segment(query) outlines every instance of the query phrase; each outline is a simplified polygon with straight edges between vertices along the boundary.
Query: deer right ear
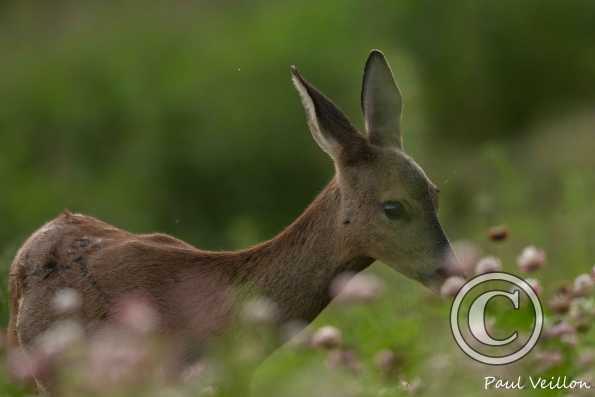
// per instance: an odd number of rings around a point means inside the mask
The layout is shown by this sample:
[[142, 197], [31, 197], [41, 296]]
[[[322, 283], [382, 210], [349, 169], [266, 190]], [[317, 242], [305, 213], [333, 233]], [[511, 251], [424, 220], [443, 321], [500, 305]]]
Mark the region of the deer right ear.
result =
[[291, 68], [292, 80], [301, 98], [306, 114], [309, 128], [313, 137], [319, 146], [336, 161], [347, 155], [347, 160], [353, 160], [366, 144], [365, 138], [358, 133], [344, 114], [331, 100], [326, 97], [302, 77], [298, 70], [293, 65]]
[[373, 50], [370, 54], [366, 63], [363, 80], [361, 99], [367, 133], [371, 143], [383, 146], [391, 146], [403, 149], [401, 137], [400, 124], [402, 106], [402, 100], [399, 88], [395, 82], [391, 69], [384, 55], [378, 50]]

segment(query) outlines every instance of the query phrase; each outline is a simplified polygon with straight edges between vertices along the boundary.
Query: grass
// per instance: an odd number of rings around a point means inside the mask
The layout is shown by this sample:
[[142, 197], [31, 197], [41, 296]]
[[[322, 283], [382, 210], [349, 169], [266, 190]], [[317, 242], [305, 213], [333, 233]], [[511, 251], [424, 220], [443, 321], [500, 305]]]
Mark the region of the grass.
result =
[[[199, 395], [236, 396], [250, 389], [258, 396], [301, 396], [308, 393], [331, 396], [433, 396], [445, 390], [456, 395], [499, 395], [499, 390], [483, 390], [485, 378], [492, 375], [514, 380], [518, 376], [565, 376], [587, 379], [593, 375], [593, 360], [589, 363], [587, 357], [595, 352], [595, 332], [591, 326], [595, 315], [593, 295], [577, 299], [587, 313], [579, 325], [575, 307], [567, 314], [557, 314], [546, 306], [562, 285], [571, 285], [577, 275], [591, 272], [593, 251], [588, 232], [594, 223], [586, 193], [595, 191], [592, 181], [582, 179], [576, 165], [559, 158], [537, 164], [544, 150], [542, 145], [553, 145], [546, 132], [538, 135], [540, 146], [530, 138], [511, 154], [494, 145], [472, 157], [453, 162], [452, 169], [463, 171], [443, 183], [445, 193], [443, 215], [447, 229], [454, 223], [456, 237], [470, 237], [482, 255], [494, 255], [502, 260], [505, 271], [522, 274], [517, 267], [517, 258], [524, 246], [535, 244], [545, 249], [548, 257], [545, 266], [529, 277], [539, 279], [544, 291], [542, 297], [546, 310], [546, 332], [562, 320], [581, 332], [543, 339], [530, 355], [516, 364], [503, 367], [486, 366], [469, 359], [454, 343], [448, 324], [449, 304], [379, 262], [365, 272], [383, 281], [384, 289], [372, 302], [349, 304], [333, 303], [301, 336], [308, 335], [326, 324], [337, 328], [343, 336], [340, 346], [332, 350], [296, 343], [288, 343], [266, 359], [271, 345], [280, 342], [267, 325], [247, 323], [242, 331], [236, 330], [197, 365], [199, 375], [182, 385], [165, 382], [159, 369], [164, 359], [161, 342], [146, 334], [129, 334], [135, 342], [127, 345], [118, 333], [102, 347], [100, 342], [73, 337], [61, 360], [59, 372], [64, 395], [175, 395]], [[490, 316], [494, 318], [499, 335], [508, 335], [512, 329], [530, 327], [531, 321], [522, 315], [513, 320], [501, 302], [491, 307]], [[457, 195], [449, 186], [477, 191], [468, 202], [473, 215], [451, 223], [457, 211], [448, 205], [448, 195]], [[502, 242], [494, 242], [487, 238], [487, 229], [496, 220], [506, 222], [511, 237]], [[0, 388], [3, 396], [22, 396], [26, 391], [0, 370]], [[568, 390], [525, 390], [508, 391], [509, 395], [568, 395]], [[380, 351], [394, 353], [394, 368], [388, 370], [377, 363]], [[593, 137], [579, 134], [584, 119], [578, 117], [576, 123], [577, 139], [587, 142]], [[545, 191], [550, 207], [533, 200]], [[147, 342], [138, 347], [143, 353], [125, 350], [140, 340]], [[482, 172], [467, 173], [465, 164], [476, 166]], [[551, 193], [542, 184], [554, 184], [559, 190]], [[99, 358], [92, 356], [98, 343], [102, 352]], [[91, 376], [87, 373], [90, 363], [97, 366]], [[113, 388], [107, 387], [109, 377], [115, 378]], [[210, 363], [213, 370], [201, 368], [204, 363]], [[12, 254], [6, 254], [3, 261], [8, 262]], [[104, 378], [98, 391], [96, 383]], [[211, 383], [217, 385], [215, 389], [206, 386]], [[6, 287], [2, 294], [6, 302]]]

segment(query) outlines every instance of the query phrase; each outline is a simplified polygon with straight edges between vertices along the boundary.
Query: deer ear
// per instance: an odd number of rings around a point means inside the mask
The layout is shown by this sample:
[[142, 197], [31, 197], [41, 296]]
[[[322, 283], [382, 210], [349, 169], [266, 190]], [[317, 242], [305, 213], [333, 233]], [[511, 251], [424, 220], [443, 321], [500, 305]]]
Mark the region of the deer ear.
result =
[[400, 129], [400, 122], [402, 107], [402, 98], [389, 65], [384, 56], [379, 50], [373, 50], [370, 54], [365, 65], [361, 98], [361, 103], [365, 121], [366, 130], [371, 143], [384, 146], [394, 146], [403, 149]]
[[357, 132], [343, 112], [330, 100], [304, 79], [296, 68], [293, 65], [291, 68], [292, 80], [301, 98], [306, 114], [309, 128], [317, 144], [336, 161], [346, 156], [348, 161], [354, 160], [366, 145], [366, 140], [361, 134]]

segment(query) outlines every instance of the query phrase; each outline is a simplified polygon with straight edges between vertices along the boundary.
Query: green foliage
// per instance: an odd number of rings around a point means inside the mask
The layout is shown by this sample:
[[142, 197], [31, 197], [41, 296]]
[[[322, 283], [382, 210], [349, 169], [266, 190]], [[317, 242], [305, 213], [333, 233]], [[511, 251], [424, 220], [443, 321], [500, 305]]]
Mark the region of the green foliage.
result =
[[[589, 269], [595, 256], [595, 213], [592, 202], [595, 193], [594, 114], [588, 110], [595, 99], [595, 23], [595, 2], [584, 0], [471, 1], [447, 2], [411, 0], [395, 1], [253, 2], [229, 0], [216, 2], [171, 2], [160, 4], [141, 2], [3, 2], [0, 6], [0, 182], [0, 256], [3, 267], [1, 323], [7, 322], [6, 279], [11, 258], [27, 235], [66, 208], [92, 215], [136, 232], [164, 231], [208, 249], [238, 248], [272, 236], [299, 213], [332, 176], [332, 165], [309, 136], [300, 104], [289, 78], [289, 64], [296, 64], [304, 74], [361, 125], [358, 99], [363, 62], [370, 48], [382, 48], [391, 62], [405, 101], [403, 128], [405, 146], [441, 188], [441, 218], [451, 239], [477, 239], [487, 253], [500, 256], [509, 271], [522, 247], [532, 243], [546, 248], [549, 264], [542, 277], [551, 289]], [[338, 324], [370, 365], [372, 355], [381, 348], [392, 347], [405, 355], [407, 376], [432, 376], [425, 364], [431, 356], [455, 352], [442, 306], [426, 305], [428, 298], [419, 286], [378, 266], [374, 268], [394, 289], [378, 304], [346, 311], [331, 307], [318, 322]], [[320, 355], [281, 350], [258, 372], [257, 383], [270, 395], [294, 393], [288, 385], [310, 385], [303, 380], [327, 374]], [[435, 386], [463, 395], [476, 395], [484, 371], [455, 365], [443, 371]], [[501, 246], [490, 243], [482, 236], [492, 224], [508, 224], [513, 238]], [[0, 395], [20, 395], [1, 377]], [[368, 374], [364, 385], [377, 385], [379, 380]], [[593, 331], [585, 341], [594, 347]], [[389, 385], [384, 395], [393, 395]]]

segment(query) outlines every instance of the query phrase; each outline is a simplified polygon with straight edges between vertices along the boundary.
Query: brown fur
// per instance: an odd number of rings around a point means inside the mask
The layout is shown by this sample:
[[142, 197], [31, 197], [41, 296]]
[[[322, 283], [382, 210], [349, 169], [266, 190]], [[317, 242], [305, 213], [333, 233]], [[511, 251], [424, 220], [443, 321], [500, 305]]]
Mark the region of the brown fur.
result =
[[74, 288], [83, 295], [82, 321], [90, 331], [115, 314], [112, 309], [120, 297], [138, 293], [148, 296], [161, 314], [163, 330], [188, 332], [200, 341], [226, 327], [238, 298], [234, 294], [238, 289], [267, 296], [279, 305], [281, 321], [296, 320], [311, 321], [330, 301], [328, 287], [336, 274], [347, 270], [360, 271], [373, 260], [342, 249], [334, 231], [337, 220], [333, 209], [338, 203], [338, 192], [334, 180], [298, 219], [276, 238], [246, 250], [234, 252], [212, 252], [200, 250], [182, 241], [163, 234], [135, 235], [91, 217], [65, 212], [34, 233], [19, 251], [11, 267], [11, 317], [9, 328], [11, 343], [27, 346], [59, 317], [47, 305], [61, 288]]

